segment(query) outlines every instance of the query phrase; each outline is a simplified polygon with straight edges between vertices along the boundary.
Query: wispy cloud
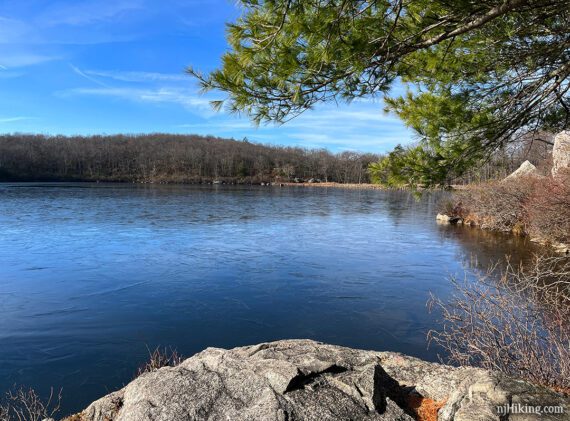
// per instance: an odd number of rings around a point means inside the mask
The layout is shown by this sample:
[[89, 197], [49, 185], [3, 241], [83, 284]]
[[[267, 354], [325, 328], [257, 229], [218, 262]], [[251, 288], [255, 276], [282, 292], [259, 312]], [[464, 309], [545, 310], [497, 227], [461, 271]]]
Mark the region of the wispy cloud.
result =
[[326, 134], [320, 134], [308, 132], [294, 133], [290, 138], [302, 143], [307, 143], [317, 147], [331, 147], [333, 144], [337, 149], [348, 150], [364, 150], [383, 149], [387, 146], [390, 148], [407, 140], [401, 136], [395, 135], [387, 136], [381, 133], [367, 134], [363, 133], [341, 134], [328, 133]]
[[33, 29], [33, 27], [27, 23], [20, 20], [0, 16], [0, 44], [9, 44], [22, 42], [24, 40], [29, 36]]
[[[137, 12], [146, 13], [143, 0], [115, 0], [111, 1], [89, 0], [58, 0], [42, 5], [38, 5], [31, 1], [29, 5], [22, 5], [21, 15], [17, 18], [8, 15], [0, 16], [0, 45], [9, 45], [23, 47], [34, 46], [38, 52], [53, 45], [90, 45], [106, 43], [131, 41], [141, 36], [140, 32], [129, 24], [136, 21]], [[2, 6], [0, 1], [0, 11], [9, 14], [11, 9]]]
[[215, 128], [219, 132], [228, 132], [232, 131], [239, 130], [253, 129], [257, 131], [264, 131], [258, 128], [252, 123], [248, 119], [236, 120], [222, 117], [214, 120], [208, 120], [204, 123], [198, 123], [180, 124], [175, 126], [176, 128], [191, 129], [195, 130], [210, 129]]
[[182, 73], [178, 74], [174, 73], [166, 74], [168, 73], [144, 72], [109, 71], [86, 70], [83, 72], [89, 75], [113, 79], [118, 81], [139, 83], [144, 82], [174, 82], [187, 81], [191, 80], [189, 76]]
[[30, 117], [19, 116], [17, 117], [0, 117], [0, 124], [5, 124], [23, 121], [26, 120], [31, 120], [34, 118]]
[[22, 67], [34, 65], [58, 59], [58, 57], [43, 49], [36, 48], [31, 45], [40, 41], [41, 39], [38, 28], [28, 22], [16, 19], [0, 16], [0, 68], [5, 70], [8, 68]]
[[20, 77], [26, 74], [20, 71], [15, 71], [5, 66], [1, 65], [0, 66], [0, 79], [11, 79]]
[[120, 15], [144, 8], [141, 0], [121, 0], [107, 1], [94, 0], [90, 1], [77, 1], [72, 3], [66, 2], [56, 2], [45, 12], [37, 18], [46, 26], [65, 25], [71, 25], [75, 26], [91, 24], [102, 21], [107, 21], [115, 19]]
[[[173, 74], [153, 72], [134, 71], [130, 72], [85, 70], [72, 64], [68, 64], [73, 72], [85, 79], [100, 86], [96, 88], [79, 87], [56, 92], [56, 96], [63, 97], [90, 96], [105, 97], [125, 100], [133, 102], [161, 104], [174, 104], [179, 105], [206, 118], [214, 115], [209, 98], [197, 95], [196, 90], [183, 86], [180, 82], [184, 80], [188, 81], [191, 79], [183, 74]], [[111, 82], [118, 82], [118, 86], [112, 86], [100, 80], [101, 77]], [[131, 82], [137, 84], [134, 86], [120, 82]]]
[[135, 102], [156, 103], [154, 104], [167, 103], [180, 105], [191, 111], [198, 112], [203, 115], [209, 115], [213, 114], [210, 104], [208, 99], [196, 95], [192, 90], [176, 88], [161, 88], [151, 89], [102, 87], [103, 88], [78, 88], [66, 90], [56, 93], [59, 97], [88, 96], [93, 96], [117, 98]]
[[70, 68], [74, 71], [73, 72], [82, 77], [100, 86], [107, 87], [109, 86], [106, 84], [90, 76], [72, 64], [69, 64]]
[[59, 59], [61, 57], [33, 53], [29, 52], [22, 51], [20, 52], [4, 52], [0, 53], [0, 61], [3, 69], [23, 67], [35, 65]]
[[380, 127], [388, 128], [392, 125], [401, 125], [401, 121], [393, 116], [382, 113], [382, 106], [377, 104], [357, 107], [353, 104], [340, 107], [328, 106], [322, 107], [318, 110], [310, 111], [287, 123], [288, 126], [300, 129], [322, 129], [327, 130], [336, 129], [345, 130], [348, 128], [367, 127], [371, 128]]
[[251, 140], [261, 142], [284, 144], [315, 148], [328, 148], [337, 152], [348, 150], [383, 152], [392, 148], [399, 143], [408, 143], [412, 137], [410, 131], [404, 127], [401, 121], [394, 117], [383, 113], [381, 104], [362, 103], [338, 106], [325, 105], [285, 124], [280, 126], [270, 124], [256, 127], [246, 118], [239, 119], [235, 117], [222, 114], [217, 114], [202, 122], [177, 125], [177, 129], [183, 129], [189, 132], [241, 138], [246, 137]]

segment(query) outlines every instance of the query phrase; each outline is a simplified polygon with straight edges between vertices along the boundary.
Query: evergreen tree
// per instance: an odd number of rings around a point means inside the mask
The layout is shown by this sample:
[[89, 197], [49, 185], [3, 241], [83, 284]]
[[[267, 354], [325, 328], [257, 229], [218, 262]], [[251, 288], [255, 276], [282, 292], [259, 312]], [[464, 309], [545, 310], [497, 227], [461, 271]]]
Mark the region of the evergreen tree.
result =
[[[386, 111], [395, 113], [418, 134], [420, 141], [417, 146], [395, 151], [386, 158], [397, 160], [392, 164], [380, 162], [376, 167], [401, 168], [401, 178], [425, 184], [441, 183], [453, 176], [459, 175], [497, 149], [524, 136], [546, 130], [557, 131], [568, 128], [570, 117], [569, 91], [570, 85], [570, 4], [567, 0], [414, 0], [405, 2], [401, 0], [369, 1], [357, 0], [242, 0], [243, 14], [237, 21], [228, 25], [229, 51], [222, 57], [222, 67], [205, 76], [191, 68], [188, 72], [200, 79], [204, 89], [222, 90], [228, 94], [228, 98], [213, 105], [235, 112], [246, 112], [255, 122], [273, 121], [282, 123], [321, 102], [344, 100], [381, 95], [386, 101]], [[396, 80], [407, 86], [407, 93], [398, 97], [391, 91]]]

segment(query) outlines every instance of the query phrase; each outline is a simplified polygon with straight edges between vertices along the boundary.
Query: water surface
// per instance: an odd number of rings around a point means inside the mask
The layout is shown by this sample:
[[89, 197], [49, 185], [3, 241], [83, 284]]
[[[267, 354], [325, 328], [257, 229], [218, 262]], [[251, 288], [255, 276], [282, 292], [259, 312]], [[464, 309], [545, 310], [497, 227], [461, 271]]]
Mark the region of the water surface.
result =
[[32, 386], [44, 394], [50, 386], [63, 387], [63, 412], [77, 411], [98, 397], [127, 383], [150, 350], [159, 345], [171, 346], [188, 356], [208, 346], [231, 347], [286, 338], [309, 338], [359, 348], [398, 351], [435, 361], [437, 350], [426, 348], [426, 331], [437, 326], [437, 315], [427, 313], [425, 304], [430, 292], [445, 297], [450, 291], [449, 274], [463, 276], [465, 264], [477, 262], [482, 266], [507, 254], [524, 259], [530, 247], [517, 237], [491, 234], [475, 229], [436, 225], [434, 218], [439, 194], [425, 194], [419, 201], [407, 192], [284, 187], [252, 187], [146, 186], [95, 184], [0, 184], [0, 392], [16, 383]]

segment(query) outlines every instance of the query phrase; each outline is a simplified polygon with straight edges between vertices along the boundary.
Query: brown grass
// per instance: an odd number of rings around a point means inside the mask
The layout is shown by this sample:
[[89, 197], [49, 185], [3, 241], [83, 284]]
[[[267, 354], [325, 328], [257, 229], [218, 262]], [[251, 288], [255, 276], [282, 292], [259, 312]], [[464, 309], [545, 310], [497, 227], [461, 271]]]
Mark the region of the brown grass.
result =
[[149, 357], [148, 361], [141, 366], [137, 371], [136, 377], [148, 372], [152, 372], [157, 370], [163, 367], [173, 367], [179, 365], [184, 359], [175, 349], [169, 348], [163, 348], [157, 347], [152, 352], [149, 348]]

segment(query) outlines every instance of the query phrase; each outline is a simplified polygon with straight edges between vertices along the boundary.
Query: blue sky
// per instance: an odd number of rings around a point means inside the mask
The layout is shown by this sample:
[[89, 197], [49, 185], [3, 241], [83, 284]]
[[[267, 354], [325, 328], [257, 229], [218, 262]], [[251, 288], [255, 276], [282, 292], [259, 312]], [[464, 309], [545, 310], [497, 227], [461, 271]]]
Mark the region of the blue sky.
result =
[[321, 148], [325, 147], [336, 152], [346, 150], [381, 152], [389, 150], [399, 143], [408, 143], [412, 138], [411, 132], [395, 117], [383, 114], [381, 102], [364, 100], [342, 105], [330, 104], [322, 105], [283, 126], [268, 125], [257, 128], [245, 118], [212, 111], [208, 101], [223, 98], [223, 94], [200, 95], [195, 81], [183, 73], [188, 64], [206, 72], [218, 66], [220, 55], [228, 48], [225, 39], [225, 23], [234, 19], [240, 13], [234, 2], [225, 0], [0, 0], [0, 133], [17, 132], [55, 134], [97, 134], [158, 132], [204, 134], [241, 139], [245, 137], [256, 142]]

